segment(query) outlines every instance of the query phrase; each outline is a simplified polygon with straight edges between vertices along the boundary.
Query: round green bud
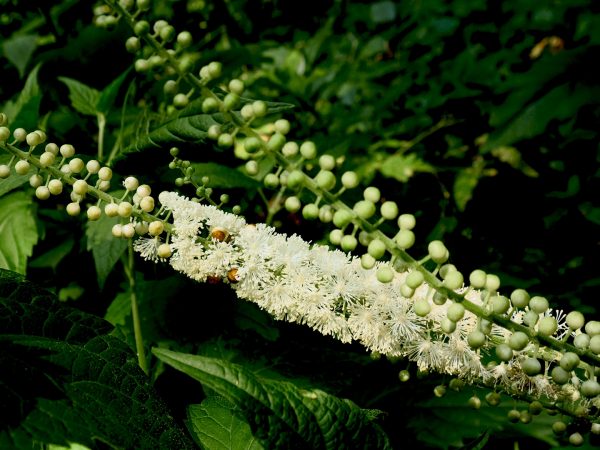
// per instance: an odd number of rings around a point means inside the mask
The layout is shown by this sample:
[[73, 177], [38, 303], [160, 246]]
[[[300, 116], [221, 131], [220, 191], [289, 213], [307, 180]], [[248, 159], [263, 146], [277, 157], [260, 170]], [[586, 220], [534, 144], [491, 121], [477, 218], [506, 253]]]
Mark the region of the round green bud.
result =
[[334, 169], [336, 165], [334, 156], [327, 154], [325, 154], [319, 157], [319, 165], [322, 170], [328, 170], [330, 171]]
[[527, 424], [531, 422], [533, 418], [529, 411], [522, 411], [520, 414], [520, 422], [524, 424]]
[[422, 284], [424, 280], [424, 276], [421, 272], [414, 270], [408, 274], [405, 281], [408, 286], [413, 289], [417, 289]]
[[528, 310], [523, 317], [523, 323], [530, 327], [534, 327], [537, 323], [539, 319], [539, 314], [531, 310]]
[[289, 158], [293, 157], [297, 155], [299, 151], [299, 147], [297, 143], [292, 141], [285, 143], [281, 150], [282, 154], [286, 157]]
[[446, 387], [443, 385], [439, 385], [434, 388], [434, 395], [439, 398], [443, 397], [446, 393]]
[[509, 339], [508, 344], [513, 350], [518, 351], [522, 350], [528, 345], [529, 341], [529, 337], [525, 333], [520, 331], [516, 331], [511, 335]]
[[414, 233], [410, 230], [405, 229], [401, 229], [396, 236], [394, 240], [397, 245], [402, 249], [407, 249], [413, 246], [415, 242], [415, 237]]
[[245, 163], [245, 168], [248, 175], [253, 176], [257, 175], [259, 170], [258, 164], [255, 160], [250, 160]]
[[544, 409], [543, 405], [540, 401], [535, 400], [530, 403], [528, 407], [528, 411], [533, 415], [539, 415]]
[[347, 226], [352, 220], [353, 217], [351, 213], [345, 210], [339, 210], [334, 213], [333, 218], [333, 222], [335, 226], [339, 228], [343, 228]]
[[28, 161], [24, 160], [19, 160], [15, 165], [15, 172], [19, 175], [24, 175], [28, 173], [30, 168], [30, 165]]
[[398, 215], [398, 213], [399, 213], [397, 204], [393, 201], [386, 201], [381, 205], [380, 212], [382, 217], [387, 220], [391, 220], [395, 219]]
[[364, 190], [363, 195], [364, 199], [373, 203], [377, 203], [380, 200], [381, 196], [380, 190], [378, 188], [370, 186], [371, 187], [368, 187]]
[[538, 333], [543, 336], [550, 336], [554, 334], [558, 329], [558, 325], [557, 321], [554, 317], [550, 316], [545, 316], [547, 317], [543, 317], [539, 320], [538, 327]]
[[372, 256], [367, 253], [368, 254], [363, 254], [361, 257], [361, 265], [363, 269], [368, 270], [372, 269], [375, 265], [376, 261]]
[[244, 140], [244, 149], [250, 154], [252, 154], [258, 152], [261, 148], [262, 144], [260, 140], [256, 137], [252, 136], [253, 137], [249, 137]]
[[486, 335], [490, 335], [492, 330], [492, 325], [494, 324], [490, 321], [485, 319], [480, 319], [479, 323], [478, 324], [478, 329], [483, 333]]
[[221, 134], [221, 129], [219, 125], [212, 125], [208, 128], [207, 135], [208, 137], [213, 140], [217, 140]]
[[323, 206], [319, 208], [319, 220], [324, 223], [328, 223], [332, 221], [333, 219], [334, 214], [333, 210], [330, 205], [323, 205]]
[[416, 315], [420, 317], [424, 317], [428, 315], [431, 311], [431, 306], [429, 302], [426, 298], [419, 298], [414, 302], [413, 307], [413, 309]]
[[291, 128], [290, 122], [288, 120], [284, 119], [280, 119], [275, 121], [274, 126], [276, 131], [284, 135], [288, 134]]
[[376, 276], [378, 280], [382, 283], [388, 283], [392, 281], [394, 277], [395, 272], [390, 266], [386, 265], [381, 265], [377, 270], [376, 272]]
[[385, 245], [381, 240], [377, 239], [373, 239], [368, 245], [368, 254], [372, 256], [374, 259], [378, 260], [382, 258], [384, 256], [387, 249]]
[[559, 366], [556, 366], [552, 369], [551, 374], [552, 378], [554, 382], [561, 385], [565, 384], [569, 381], [570, 377], [570, 375], [568, 371]]
[[271, 173], [266, 175], [263, 181], [263, 182], [267, 188], [276, 189], [279, 185], [279, 177], [276, 175]]
[[144, 20], [135, 23], [134, 28], [134, 33], [139, 36], [145, 35], [150, 30], [150, 26], [148, 22]]
[[448, 273], [443, 281], [443, 285], [447, 287], [447, 288], [451, 290], [455, 290], [460, 289], [463, 285], [464, 279], [462, 273], [456, 270]]
[[398, 225], [401, 230], [412, 230], [416, 225], [416, 218], [411, 214], [403, 214], [398, 217]]
[[240, 95], [242, 94], [245, 88], [243, 81], [242, 81], [238, 79], [233, 79], [229, 82], [228, 87], [230, 92], [239, 96]]
[[285, 136], [280, 133], [276, 132], [270, 138], [266, 145], [267, 149], [272, 152], [279, 152], [282, 148], [284, 145], [286, 141]]
[[585, 332], [592, 337], [596, 335], [600, 335], [600, 321], [590, 321], [586, 323], [585, 328]]
[[335, 175], [332, 172], [328, 171], [321, 170], [316, 176], [314, 180], [319, 187], [325, 191], [329, 191], [335, 187], [336, 181]]
[[445, 264], [440, 267], [439, 272], [440, 275], [444, 280], [448, 274], [452, 272], [457, 270], [456, 266], [452, 264]]
[[222, 69], [222, 65], [221, 63], [216, 61], [212, 61], [207, 65], [210, 78], [217, 78], [221, 75]]
[[310, 141], [305, 141], [300, 147], [300, 152], [303, 158], [308, 159], [312, 159], [316, 157], [317, 151], [314, 142]]
[[539, 314], [542, 314], [548, 310], [549, 306], [548, 300], [546, 298], [539, 296], [535, 296], [530, 299], [529, 304], [529, 308], [535, 312]]
[[496, 406], [500, 404], [501, 400], [501, 395], [496, 392], [489, 392], [485, 397], [487, 403], [491, 406]]
[[600, 335], [595, 335], [590, 338], [590, 340], [589, 347], [592, 352], [596, 354], [600, 354]]
[[582, 333], [574, 337], [573, 344], [576, 348], [583, 350], [586, 350], [589, 346], [591, 341], [590, 336], [585, 333]]
[[219, 101], [216, 99], [212, 97], [208, 97], [203, 100], [202, 105], [202, 111], [205, 113], [211, 113], [215, 112], [219, 110]]
[[490, 292], [494, 292], [497, 291], [500, 286], [500, 280], [498, 276], [493, 274], [486, 274], [486, 284], [485, 288]]
[[445, 246], [442, 242], [438, 240], [433, 240], [435, 241], [430, 242], [428, 246], [428, 251], [429, 255], [433, 261], [439, 264], [442, 264], [447, 261], [449, 257], [449, 253]]
[[443, 317], [440, 323], [440, 326], [443, 332], [447, 334], [451, 334], [455, 331], [457, 326], [456, 322], [452, 320], [447, 317]]
[[502, 344], [497, 345], [495, 351], [497, 357], [502, 361], [508, 361], [512, 359], [513, 355], [513, 351], [510, 346], [504, 343], [500, 343]]
[[401, 370], [399, 373], [399, 380], [402, 382], [407, 382], [410, 378], [410, 374], [408, 370]]
[[375, 214], [376, 210], [375, 205], [371, 202], [367, 200], [361, 200], [354, 205], [353, 209], [357, 216], [365, 220], [369, 219], [371, 217]]
[[477, 269], [473, 271], [472, 271], [470, 275], [469, 276], [469, 281], [471, 286], [476, 289], [483, 289], [485, 286], [486, 278], [486, 274], [483, 270]]
[[580, 446], [584, 443], [584, 439], [582, 435], [580, 433], [576, 432], [572, 433], [569, 437], [569, 443], [574, 446]]
[[596, 435], [600, 435], [600, 423], [593, 423], [591, 426], [591, 433]]
[[402, 284], [400, 288], [400, 294], [404, 297], [408, 299], [411, 298], [414, 294], [415, 290], [409, 286], [405, 284]]
[[63, 189], [63, 185], [62, 181], [57, 179], [54, 179], [49, 181], [48, 185], [48, 189], [52, 195], [59, 195], [62, 193]]
[[482, 332], [478, 330], [473, 331], [467, 335], [467, 341], [470, 347], [474, 349], [477, 349], [481, 347], [485, 344], [486, 340], [486, 335]]
[[522, 361], [521, 366], [523, 370], [526, 374], [530, 376], [534, 376], [540, 373], [542, 368], [540, 362], [537, 358], [533, 358], [529, 357]]
[[469, 398], [468, 403], [469, 406], [474, 409], [480, 409], [481, 405], [481, 401], [477, 396], [473, 396]]
[[43, 178], [38, 174], [33, 174], [29, 179], [29, 183], [32, 188], [36, 188], [42, 185], [43, 181]]
[[567, 425], [562, 421], [557, 421], [552, 424], [552, 428], [553, 432], [557, 435], [559, 435], [565, 432], [567, 428]]
[[588, 379], [581, 384], [580, 391], [584, 396], [588, 398], [592, 398], [600, 395], [600, 384], [596, 380]]
[[434, 304], [440, 306], [445, 304], [447, 300], [447, 297], [443, 294], [436, 291], [435, 293], [434, 291], [433, 300]]
[[359, 180], [358, 176], [355, 172], [351, 171], [348, 171], [342, 174], [341, 181], [342, 185], [347, 189], [351, 189], [355, 187], [359, 184]]
[[[252, 103], [252, 108], [254, 112], [255, 117], [259, 117], [257, 118], [263, 117], [267, 114], [268, 110], [267, 104], [263, 101], [261, 100], [257, 100]], [[280, 135], [282, 133], [276, 132]]]
[[363, 230], [359, 232], [359, 236], [358, 239], [360, 244], [364, 246], [368, 246], [373, 239], [373, 237], [367, 232]]
[[173, 101], [173, 105], [177, 108], [182, 108], [186, 107], [189, 103], [189, 99], [185, 94], [181, 93], [174, 95]]
[[465, 313], [465, 309], [463, 305], [460, 303], [452, 303], [448, 308], [447, 313], [447, 317], [451, 320], [455, 322], [457, 322], [463, 318]]
[[519, 308], [524, 308], [529, 305], [530, 298], [529, 294], [525, 290], [521, 289], [515, 289], [511, 294], [510, 299], [514, 307]]
[[225, 110], [225, 111], [229, 111], [233, 110], [237, 107], [239, 106], [240, 101], [240, 97], [236, 94], [230, 92], [224, 97], [223, 102], [223, 106]]
[[254, 111], [251, 104], [247, 104], [241, 107], [240, 113], [242, 117], [245, 121], [248, 121], [254, 117]]
[[521, 412], [515, 409], [510, 409], [507, 414], [507, 418], [512, 422], [515, 423], [519, 421], [521, 416]]
[[505, 296], [497, 295], [491, 298], [491, 302], [492, 308], [495, 314], [505, 314], [508, 310], [510, 306], [509, 300]]
[[192, 36], [190, 32], [186, 31], [182, 31], [177, 35], [177, 39], [176, 40], [179, 46], [183, 48], [187, 48], [188, 47], [192, 44]]
[[568, 326], [571, 330], [576, 330], [581, 328], [584, 326], [585, 320], [584, 316], [581, 312], [577, 311], [572, 311], [566, 315], [566, 322]]
[[457, 392], [459, 392], [463, 389], [465, 385], [464, 381], [458, 378], [453, 378], [449, 383], [449, 388]]
[[228, 148], [232, 146], [233, 144], [233, 138], [231, 134], [227, 133], [223, 133], [221, 134], [220, 134], [217, 140], [217, 145], [222, 148]]
[[329, 234], [329, 239], [332, 244], [336, 245], [340, 245], [343, 237], [344, 236], [342, 230], [338, 229], [333, 229]]
[[578, 366], [580, 362], [580, 358], [576, 353], [570, 352], [565, 352], [562, 357], [559, 363], [561, 368], [568, 372], [572, 371]]
[[294, 213], [300, 210], [301, 206], [301, 203], [298, 197], [293, 196], [286, 198], [284, 205], [287, 211]]
[[358, 243], [356, 238], [352, 235], [345, 235], [342, 239], [340, 244], [343, 251], [348, 252], [355, 250]]

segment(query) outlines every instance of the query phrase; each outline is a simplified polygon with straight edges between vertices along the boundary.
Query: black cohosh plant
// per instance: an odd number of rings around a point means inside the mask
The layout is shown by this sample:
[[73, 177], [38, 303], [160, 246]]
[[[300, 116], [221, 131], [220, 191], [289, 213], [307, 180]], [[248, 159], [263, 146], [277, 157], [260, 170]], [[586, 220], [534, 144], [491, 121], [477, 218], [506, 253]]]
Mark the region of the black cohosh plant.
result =
[[[416, 241], [416, 217], [382, 194], [378, 186], [365, 187], [361, 199], [349, 205], [345, 193], [362, 185], [355, 171], [337, 172], [342, 161], [329, 154], [320, 152], [312, 141], [292, 141], [293, 127], [286, 118], [267, 119], [279, 105], [244, 98], [245, 83], [236, 77], [223, 83], [222, 65], [215, 61], [197, 69], [194, 54], [188, 51], [194, 41], [191, 32], [176, 29], [165, 20], [147, 21], [144, 14], [150, 7], [150, 1], [107, 1], [95, 10], [95, 25], [109, 28], [124, 20], [134, 32], [124, 45], [135, 56], [134, 67], [141, 77], [150, 74], [159, 81], [169, 102], [166, 111], [173, 118], [194, 104], [212, 121], [203, 132], [204, 141], [232, 151], [244, 161], [244, 171], [265, 185], [261, 193], [268, 207], [266, 225], [248, 225], [238, 205], [224, 210], [230, 199], [226, 192], [218, 196], [208, 187], [211, 174], [206, 173], [197, 184], [191, 162], [181, 158], [179, 148], [170, 148], [170, 168], [181, 172], [174, 185], [193, 199], [167, 192], [155, 196], [152, 188], [133, 177], [124, 178], [122, 196], [110, 194], [113, 171], [100, 160], [82, 160], [70, 144], [47, 143], [46, 131], [21, 129], [4, 114], [0, 115], [0, 147], [13, 156], [8, 164], [0, 166], [0, 178], [31, 173], [29, 182], [39, 200], [68, 195], [67, 214], [75, 216], [84, 211], [91, 222], [104, 215], [122, 219], [111, 231], [115, 238], [130, 239], [130, 247], [147, 260], [167, 262], [196, 281], [229, 283], [239, 297], [256, 303], [278, 319], [301, 323], [345, 342], [358, 340], [376, 356], [414, 361], [421, 372], [431, 371], [452, 375], [452, 382], [435, 387], [434, 394], [440, 398], [449, 389], [461, 389], [465, 383], [491, 388], [485, 400], [491, 405], [498, 405], [501, 392], [530, 402], [527, 410], [510, 409], [507, 419], [527, 424], [544, 409], [583, 421], [567, 438], [572, 445], [580, 445], [586, 432], [600, 433], [600, 321], [587, 320], [582, 313], [551, 310], [548, 299], [520, 289], [502, 293], [499, 277], [479, 269], [465, 275], [450, 262], [450, 252], [439, 239], [428, 244], [428, 253], [415, 258], [408, 253]], [[306, 221], [318, 221], [331, 227], [327, 238], [335, 250], [310, 245], [297, 236], [285, 237], [268, 226], [281, 210], [301, 214]], [[139, 364], [147, 371], [143, 338], [133, 313]], [[566, 431], [565, 419], [557, 419], [551, 427], [558, 436]], [[380, 228], [383, 223], [398, 225], [395, 235], [386, 235]], [[479, 409], [482, 401], [474, 395], [468, 405]], [[398, 379], [408, 381], [409, 372], [402, 369]]]

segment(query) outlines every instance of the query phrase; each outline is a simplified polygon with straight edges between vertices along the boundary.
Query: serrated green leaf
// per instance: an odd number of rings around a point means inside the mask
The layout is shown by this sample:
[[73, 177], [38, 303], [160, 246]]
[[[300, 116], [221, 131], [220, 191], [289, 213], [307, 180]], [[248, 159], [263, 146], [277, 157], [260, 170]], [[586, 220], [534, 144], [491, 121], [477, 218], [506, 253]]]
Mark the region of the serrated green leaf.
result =
[[37, 47], [37, 43], [38, 35], [17, 35], [5, 40], [2, 44], [3, 52], [6, 57], [18, 70], [20, 77], [23, 77], [27, 65], [33, 53]]
[[[143, 151], [152, 148], [159, 148], [181, 144], [194, 145], [201, 144], [207, 140], [207, 132], [210, 126], [215, 125], [221, 125], [229, 122], [228, 115], [222, 113], [208, 114], [202, 113], [202, 98], [193, 101], [178, 114], [177, 118], [169, 121], [139, 138], [129, 146], [123, 150], [119, 156], [121, 157], [129, 153]], [[266, 102], [269, 109], [269, 113], [279, 113], [294, 108], [291, 104], [275, 102]], [[241, 103], [244, 104], [252, 102], [252, 100], [242, 98]], [[232, 112], [239, 118], [241, 118], [239, 112]]]
[[111, 107], [113, 106], [122, 84], [124, 82], [131, 70], [131, 68], [127, 68], [120, 76], [115, 79], [101, 91], [99, 97], [97, 101], [96, 107], [97, 111], [107, 114]]
[[100, 98], [100, 93], [99, 91], [71, 78], [63, 77], [58, 77], [58, 79], [64, 83], [69, 88], [69, 98], [74, 109], [83, 114], [96, 116], [98, 110], [97, 106]]
[[212, 188], [234, 188], [255, 189], [260, 187], [260, 183], [244, 174], [240, 171], [220, 164], [210, 163], [193, 163], [194, 173], [193, 178], [197, 183], [201, 184], [201, 178], [208, 175], [209, 179], [208, 186]]
[[18, 126], [27, 129], [31, 129], [37, 126], [40, 102], [42, 97], [38, 83], [37, 77], [40, 67], [38, 63], [30, 72], [26, 80], [24, 88], [20, 92], [16, 100], [7, 102], [2, 109], [4, 113], [8, 115], [10, 126]]
[[86, 230], [87, 244], [87, 250], [92, 252], [95, 264], [99, 286], [102, 288], [108, 276], [127, 247], [127, 241], [123, 239], [116, 239], [112, 234], [112, 227], [119, 222], [119, 218], [102, 215], [98, 221], [88, 221]]
[[0, 268], [15, 271], [19, 273], [25, 274], [27, 265], [27, 258], [32, 255], [33, 246], [38, 242], [38, 231], [36, 225], [34, 210], [34, 205], [31, 196], [24, 192], [15, 192], [0, 198]]
[[388, 449], [390, 445], [387, 437], [379, 427], [369, 419], [368, 415], [350, 400], [337, 398], [317, 389], [308, 390], [300, 388], [288, 381], [275, 380], [259, 377], [243, 367], [223, 360], [175, 352], [164, 349], [154, 348], [153, 353], [164, 362], [198, 380], [206, 387], [213, 390], [236, 405], [255, 431], [255, 436], [268, 448], [307, 448], [316, 449], [369, 448]]
[[381, 164], [380, 171], [383, 176], [390, 178], [394, 178], [401, 182], [407, 182], [416, 172], [425, 172], [434, 173], [435, 169], [429, 164], [420, 159], [416, 154], [412, 153], [407, 155], [393, 155], [384, 160]]
[[188, 418], [187, 423], [189, 429], [194, 434], [201, 445], [208, 450], [260, 450], [264, 448], [252, 434], [250, 426], [241, 416], [240, 411], [231, 403], [221, 396], [212, 396], [203, 400], [201, 404], [188, 407], [187, 414]]
[[146, 376], [137, 365], [137, 358], [125, 343], [110, 334], [112, 327], [107, 321], [59, 303], [54, 296], [10, 272], [0, 271], [0, 363], [3, 369], [0, 374], [0, 449], [34, 448], [34, 443], [41, 444], [67, 445], [74, 442], [93, 448], [108, 446], [112, 448], [192, 448], [191, 442], [174, 422], [168, 410], [151, 387]]

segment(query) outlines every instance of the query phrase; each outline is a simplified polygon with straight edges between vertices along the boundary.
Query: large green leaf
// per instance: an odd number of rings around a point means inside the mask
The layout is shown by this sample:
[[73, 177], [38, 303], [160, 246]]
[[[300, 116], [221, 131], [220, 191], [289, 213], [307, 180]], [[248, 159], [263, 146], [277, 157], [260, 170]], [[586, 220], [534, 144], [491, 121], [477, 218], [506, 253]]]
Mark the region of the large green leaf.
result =
[[100, 97], [100, 93], [99, 91], [71, 78], [63, 77], [59, 77], [59, 80], [66, 84], [69, 90], [69, 98], [74, 109], [83, 114], [95, 116], [97, 113], [97, 105]]
[[330, 449], [351, 448], [370, 448], [385, 449], [390, 447], [387, 437], [379, 427], [370, 418], [367, 412], [361, 409], [350, 400], [338, 398], [318, 389], [302, 389], [290, 382], [259, 377], [242, 366], [219, 359], [174, 352], [169, 350], [154, 348], [153, 353], [162, 361], [200, 381], [204, 387], [215, 391], [236, 405], [245, 418], [249, 422], [255, 436], [268, 448]]
[[0, 198], [0, 268], [11, 270], [24, 274], [26, 272], [27, 258], [32, 255], [33, 246], [38, 242], [38, 232], [35, 219], [34, 206], [31, 196], [24, 192], [18, 191]]
[[63, 445], [78, 443], [94, 448], [191, 448], [192, 444], [180, 427], [176, 425], [167, 408], [148, 383], [148, 379], [137, 365], [137, 358], [124, 342], [111, 335], [112, 326], [104, 320], [60, 303], [54, 296], [27, 282], [12, 272], [0, 271], [0, 396], [0, 449], [33, 448], [41, 443]]
[[2, 44], [3, 52], [7, 59], [17, 67], [20, 76], [23, 77], [27, 65], [33, 53], [37, 47], [38, 36], [26, 34], [24, 35], [17, 35], [5, 40]]
[[[7, 193], [19, 187], [28, 182], [31, 175], [37, 171], [35, 167], [31, 166], [29, 172], [24, 175], [19, 175], [15, 173], [11, 173], [11, 176], [5, 179], [0, 179], [0, 197]], [[0, 154], [0, 164], [8, 164], [12, 157], [12, 155], [6, 154]]]
[[102, 288], [108, 276], [127, 247], [127, 240], [114, 238], [112, 234], [112, 227], [119, 222], [119, 218], [103, 216], [97, 221], [88, 221], [86, 230], [87, 242], [87, 251], [91, 250], [94, 260], [96, 268], [99, 286]]
[[[128, 153], [142, 151], [151, 148], [158, 148], [175, 145], [179, 145], [185, 143], [189, 145], [203, 143], [207, 138], [207, 132], [210, 126], [215, 125], [222, 125], [229, 122], [227, 114], [220, 113], [208, 114], [202, 112], [202, 98], [193, 101], [184, 109], [179, 113], [177, 117], [163, 124], [157, 128], [142, 136], [121, 152], [121, 157]], [[294, 107], [293, 105], [287, 103], [271, 102], [266, 102], [270, 114], [283, 112]], [[253, 101], [249, 99], [242, 99], [242, 105]], [[241, 118], [239, 112], [232, 113]]]
[[201, 404], [191, 405], [188, 409], [188, 427], [194, 434], [202, 446], [208, 450], [263, 450], [264, 448], [252, 434], [250, 426], [241, 416], [239, 409], [224, 398], [219, 396], [212, 396], [203, 400]]
[[37, 77], [40, 68], [39, 64], [30, 71], [23, 88], [15, 101], [9, 101], [2, 107], [2, 111], [8, 116], [11, 126], [15, 126], [22, 127], [28, 130], [37, 127], [39, 110], [42, 95], [38, 84]]

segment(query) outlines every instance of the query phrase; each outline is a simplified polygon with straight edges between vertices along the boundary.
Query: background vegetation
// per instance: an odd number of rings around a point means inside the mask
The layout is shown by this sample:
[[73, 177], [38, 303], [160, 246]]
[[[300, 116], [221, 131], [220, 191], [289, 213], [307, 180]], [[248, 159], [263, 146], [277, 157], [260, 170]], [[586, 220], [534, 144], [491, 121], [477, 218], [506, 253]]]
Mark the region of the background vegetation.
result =
[[[466, 273], [478, 267], [499, 275], [507, 292], [517, 286], [548, 297], [553, 308], [576, 309], [597, 318], [600, 208], [598, 125], [600, 117], [600, 74], [595, 63], [600, 59], [600, 5], [589, 0], [513, 1], [252, 1], [156, 0], [149, 16], [165, 19], [194, 36], [194, 65], [220, 60], [226, 75], [241, 77], [249, 87], [244, 96], [295, 105], [281, 115], [292, 122], [294, 138], [315, 140], [318, 148], [344, 159], [343, 168], [359, 172], [364, 185], [374, 184], [418, 219], [416, 254], [424, 254], [427, 241], [442, 238], [453, 253], [453, 262]], [[510, 423], [504, 418], [513, 401], [473, 412], [466, 404], [474, 389], [434, 399], [430, 390], [444, 380], [433, 374], [415, 376], [403, 384], [397, 380], [403, 361], [374, 360], [359, 346], [343, 345], [298, 326], [274, 322], [252, 305], [239, 302], [226, 287], [196, 284], [160, 265], [138, 261], [135, 273], [146, 345], [211, 356], [240, 364], [249, 372], [320, 389], [371, 410], [394, 448], [474, 446], [483, 441], [504, 446], [516, 440], [533, 448], [561, 445], [548, 426], [553, 419], [544, 413], [528, 425]], [[74, 101], [73, 89], [63, 77], [74, 79], [105, 94], [106, 158], [117, 139], [124, 144], [112, 160], [115, 173], [135, 175], [155, 188], [173, 189], [175, 174], [167, 168], [170, 159], [167, 150], [143, 144], [144, 130], [158, 125], [166, 113], [162, 83], [131, 71], [132, 57], [123, 46], [131, 31], [124, 22], [107, 31], [92, 24], [94, 4], [69, 0], [42, 3], [35, 10], [16, 0], [0, 0], [1, 74], [0, 109], [28, 130], [41, 124], [56, 142], [71, 142], [83, 155], [96, 156], [98, 130], [94, 111], [88, 116]], [[22, 273], [72, 308], [63, 322], [86, 330], [64, 337], [73, 346], [105, 345], [115, 362], [129, 351], [117, 337], [134, 347], [126, 275], [119, 261], [126, 245], [109, 237], [110, 222], [92, 226], [64, 214], [64, 201], [36, 202], [24, 176], [0, 181], [0, 266]], [[6, 396], [0, 438], [18, 442], [61, 407], [64, 383], [72, 387], [79, 374], [57, 373], [52, 383], [44, 379], [45, 367], [24, 379], [18, 361], [33, 359], [46, 347], [16, 359], [10, 346], [0, 352], [2, 390], [27, 393], [26, 399]], [[188, 405], [198, 405], [213, 391], [152, 358], [151, 389], [138, 373], [130, 382], [158, 392], [155, 408], [173, 416], [172, 433], [141, 444], [131, 435], [115, 446], [184, 447], [190, 438], [183, 426]], [[244, 164], [230, 153], [205, 142], [180, 146], [184, 157], [192, 161], [200, 175], [211, 175], [211, 187], [226, 190], [251, 221], [264, 221], [268, 215], [256, 182], [236, 171]], [[273, 222], [282, 230], [324, 243], [324, 229], [282, 209]], [[23, 287], [9, 275], [3, 275], [0, 292], [7, 299], [38, 292], [36, 286]], [[6, 303], [0, 313], [0, 333], [10, 334], [19, 307]], [[119, 429], [119, 406], [107, 413], [109, 434], [135, 433]], [[45, 328], [32, 310], [24, 314], [35, 337]], [[76, 355], [62, 348], [56, 363], [70, 368]], [[136, 388], [111, 387], [128, 399]], [[143, 431], [143, 410], [124, 410], [139, 417], [138, 429]], [[94, 368], [102, 348], [85, 363]], [[103, 447], [85, 437], [83, 444]], [[225, 402], [212, 408], [233, 408]]]

